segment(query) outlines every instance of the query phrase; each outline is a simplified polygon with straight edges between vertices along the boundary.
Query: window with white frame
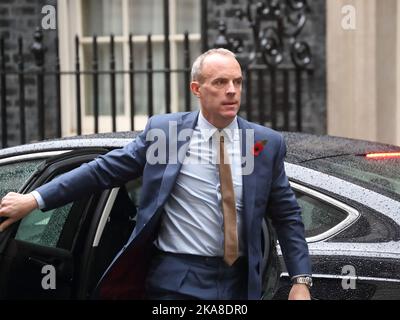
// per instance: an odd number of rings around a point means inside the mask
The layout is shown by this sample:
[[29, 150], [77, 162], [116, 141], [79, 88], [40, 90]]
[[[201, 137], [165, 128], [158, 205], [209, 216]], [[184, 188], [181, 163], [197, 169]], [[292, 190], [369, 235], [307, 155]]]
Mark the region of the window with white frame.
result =
[[[165, 68], [164, 59], [165, 50], [164, 41], [164, 13], [163, 0], [70, 0], [75, 9], [71, 11], [76, 13], [76, 17], [69, 17], [70, 24], [76, 24], [75, 29], [80, 39], [79, 43], [81, 56], [81, 68], [85, 70], [92, 70], [92, 36], [97, 35], [98, 59], [98, 69], [106, 71], [110, 70], [110, 34], [114, 35], [115, 58], [116, 70], [129, 70], [129, 35], [133, 34], [135, 70], [145, 70], [147, 58], [147, 35], [151, 33], [153, 52], [153, 69], [160, 70]], [[169, 0], [170, 60], [171, 71], [184, 69], [183, 44], [185, 31], [189, 32], [190, 56], [192, 60], [200, 53], [200, 21], [201, 17], [200, 0]], [[130, 130], [130, 85], [128, 73], [117, 73], [116, 82], [117, 131]], [[147, 119], [148, 99], [147, 73], [135, 73], [135, 88], [134, 92], [135, 110], [135, 129], [143, 129]], [[99, 74], [99, 132], [111, 131], [111, 87], [109, 74]], [[86, 74], [81, 77], [82, 90], [81, 94], [82, 106], [82, 133], [90, 133], [94, 131], [93, 110], [93, 75]], [[184, 72], [171, 72], [171, 112], [185, 110], [185, 91], [189, 86], [184, 80]], [[164, 113], [166, 109], [165, 92], [165, 77], [164, 72], [155, 72], [153, 76], [153, 91], [154, 113]], [[191, 98], [191, 109], [195, 108], [196, 100]], [[71, 68], [73, 60], [70, 56]], [[74, 85], [70, 84], [71, 90]], [[73, 42], [69, 39], [71, 46]]]

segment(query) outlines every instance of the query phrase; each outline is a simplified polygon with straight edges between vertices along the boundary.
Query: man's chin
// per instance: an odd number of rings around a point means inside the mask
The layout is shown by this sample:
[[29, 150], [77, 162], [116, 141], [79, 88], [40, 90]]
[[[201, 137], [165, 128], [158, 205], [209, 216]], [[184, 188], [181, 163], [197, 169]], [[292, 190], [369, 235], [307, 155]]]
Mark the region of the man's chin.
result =
[[231, 119], [232, 119], [237, 115], [238, 111], [238, 109], [232, 109], [234, 110], [225, 111], [223, 114], [224, 118]]

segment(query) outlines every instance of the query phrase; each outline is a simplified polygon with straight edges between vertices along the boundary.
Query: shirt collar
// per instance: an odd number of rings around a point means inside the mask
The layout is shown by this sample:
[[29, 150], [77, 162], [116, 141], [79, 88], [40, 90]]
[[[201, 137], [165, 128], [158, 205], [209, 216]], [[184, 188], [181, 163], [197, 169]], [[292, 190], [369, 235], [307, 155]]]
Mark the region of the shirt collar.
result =
[[[206, 119], [202, 113], [201, 109], [200, 111], [197, 124], [204, 139], [207, 141], [219, 130], [214, 126]], [[238, 128], [237, 117], [236, 115], [235, 117], [231, 123], [226, 127], [222, 130], [224, 132], [224, 136], [227, 137], [230, 142], [234, 142], [234, 136], [235, 130], [239, 129]]]

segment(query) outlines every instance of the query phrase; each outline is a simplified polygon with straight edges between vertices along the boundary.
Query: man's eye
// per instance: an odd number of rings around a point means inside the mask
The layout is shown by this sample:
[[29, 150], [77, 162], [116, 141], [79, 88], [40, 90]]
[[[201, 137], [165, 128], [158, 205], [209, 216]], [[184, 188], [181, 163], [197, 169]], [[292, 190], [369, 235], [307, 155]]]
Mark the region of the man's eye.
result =
[[215, 80], [214, 84], [217, 86], [223, 86], [225, 84], [225, 80], [223, 79], [219, 79]]

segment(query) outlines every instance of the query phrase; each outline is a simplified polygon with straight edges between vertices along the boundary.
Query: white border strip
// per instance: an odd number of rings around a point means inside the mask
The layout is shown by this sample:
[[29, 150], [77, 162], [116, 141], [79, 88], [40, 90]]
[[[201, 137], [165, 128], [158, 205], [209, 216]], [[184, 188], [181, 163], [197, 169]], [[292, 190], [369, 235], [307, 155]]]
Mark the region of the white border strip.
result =
[[98, 245], [104, 230], [106, 224], [109, 218], [110, 213], [114, 204], [116, 198], [119, 191], [120, 187], [118, 187], [112, 189], [110, 194], [108, 198], [98, 225], [94, 239], [92, 247], [97, 247]]

